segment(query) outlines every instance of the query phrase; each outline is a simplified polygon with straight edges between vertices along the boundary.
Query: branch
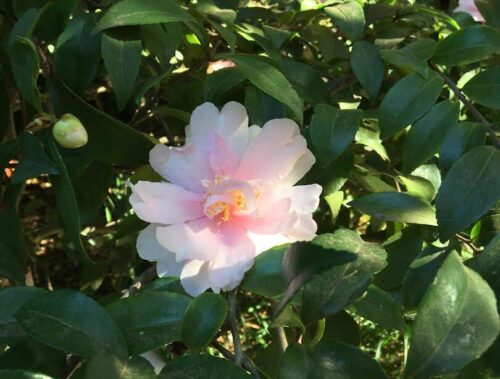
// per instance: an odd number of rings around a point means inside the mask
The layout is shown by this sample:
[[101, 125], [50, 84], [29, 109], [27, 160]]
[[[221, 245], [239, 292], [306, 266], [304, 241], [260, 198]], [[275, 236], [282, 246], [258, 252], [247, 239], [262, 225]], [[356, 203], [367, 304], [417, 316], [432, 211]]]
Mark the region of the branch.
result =
[[228, 300], [229, 306], [229, 319], [234, 348], [234, 361], [237, 366], [241, 366], [243, 359], [243, 353], [239, 333], [239, 325], [237, 315], [237, 302], [236, 297], [237, 289], [229, 292]]
[[476, 119], [478, 121], [484, 125], [493, 143], [497, 149], [500, 149], [500, 141], [497, 137], [492, 125], [474, 106], [467, 98], [465, 95], [449, 77], [445, 74], [441, 68], [434, 64], [431, 64], [431, 66], [445, 82], [455, 95], [464, 105], [468, 110]]
[[[243, 367], [247, 370], [253, 374], [256, 379], [261, 379], [261, 376], [258, 369], [254, 363], [248, 356], [244, 355], [243, 356]], [[216, 342], [215, 342], [211, 344], [215, 349], [221, 353], [226, 359], [234, 361], [235, 359], [235, 355], [220, 344]]]
[[144, 285], [150, 282], [157, 276], [156, 269], [156, 265], [153, 265], [147, 269], [137, 277], [129, 288], [123, 292], [122, 297], [123, 298], [127, 297], [136, 292]]

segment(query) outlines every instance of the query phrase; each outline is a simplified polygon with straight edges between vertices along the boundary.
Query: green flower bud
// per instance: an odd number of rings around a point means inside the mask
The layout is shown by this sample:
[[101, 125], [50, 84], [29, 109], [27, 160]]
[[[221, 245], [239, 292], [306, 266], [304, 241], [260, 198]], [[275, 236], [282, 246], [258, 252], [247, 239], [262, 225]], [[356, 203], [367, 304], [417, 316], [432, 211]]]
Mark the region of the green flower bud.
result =
[[86, 130], [78, 118], [70, 114], [64, 114], [56, 123], [52, 129], [52, 133], [55, 140], [62, 146], [66, 148], [76, 148], [81, 147], [87, 144], [88, 140], [88, 135]]

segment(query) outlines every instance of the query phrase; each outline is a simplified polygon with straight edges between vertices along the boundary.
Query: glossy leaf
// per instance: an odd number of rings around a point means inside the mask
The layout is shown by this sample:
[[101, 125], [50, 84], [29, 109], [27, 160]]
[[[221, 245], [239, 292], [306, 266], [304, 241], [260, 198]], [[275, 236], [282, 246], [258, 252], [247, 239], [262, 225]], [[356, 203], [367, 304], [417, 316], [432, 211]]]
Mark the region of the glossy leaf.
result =
[[217, 71], [209, 75], [206, 79], [204, 85], [204, 94], [205, 100], [213, 102], [218, 103], [221, 98], [228, 92], [236, 86], [241, 83], [246, 79], [237, 68], [226, 68]]
[[168, 363], [158, 377], [159, 379], [182, 378], [225, 379], [249, 379], [251, 376], [228, 360], [206, 355], [188, 355], [177, 359]]
[[57, 290], [37, 297], [23, 306], [17, 314], [16, 318], [26, 333], [50, 346], [87, 358], [102, 351], [112, 352], [120, 356], [127, 356], [127, 350], [126, 343], [118, 327], [104, 309], [99, 306], [96, 302], [80, 293], [69, 290]]
[[384, 373], [376, 361], [375, 361], [365, 352], [354, 347], [330, 340], [329, 342], [325, 340], [311, 350], [299, 344], [291, 344], [287, 349], [282, 360], [278, 377], [281, 379], [304, 379], [327, 378], [343, 378], [350, 379], [365, 378], [382, 379], [386, 378]]
[[406, 378], [428, 378], [433, 376], [455, 371], [479, 356], [492, 344], [500, 329], [500, 320], [497, 312], [495, 296], [491, 289], [483, 279], [473, 271], [465, 267], [456, 253], [452, 252], [444, 262], [422, 301], [414, 326], [406, 370]]
[[488, 26], [480, 25], [473, 25], [456, 31], [449, 35], [443, 40], [439, 41], [433, 59], [434, 63], [450, 66], [458, 66], [476, 62], [487, 58], [493, 54], [500, 52], [500, 31]]
[[403, 222], [413, 224], [436, 225], [435, 213], [431, 206], [426, 202], [416, 197], [404, 193], [390, 192], [381, 192], [362, 196], [352, 201], [350, 205], [362, 212], [382, 220], [390, 221]]
[[21, 159], [19, 165], [17, 166], [12, 179], [13, 183], [19, 183], [31, 178], [39, 176], [43, 174], [59, 174], [60, 172], [58, 168], [52, 160], [47, 155], [40, 141], [30, 132], [24, 132], [19, 136], [19, 140], [21, 151]]
[[481, 72], [470, 80], [466, 84], [463, 88], [464, 93], [475, 102], [484, 106], [494, 109], [500, 109], [500, 100], [498, 96], [500, 89], [500, 65]]
[[244, 278], [239, 287], [241, 289], [255, 293], [267, 297], [275, 297], [284, 292], [285, 288], [282, 263], [284, 254], [288, 246], [284, 245], [269, 250], [257, 256], [251, 269], [246, 273]]
[[418, 73], [414, 73], [405, 77], [396, 83], [386, 94], [380, 106], [379, 115], [381, 138], [386, 139], [414, 122], [430, 109], [438, 97], [442, 89], [443, 84], [443, 80], [435, 74], [431, 75], [426, 79], [422, 78]]
[[379, 92], [384, 76], [384, 64], [382, 60], [378, 49], [373, 45], [365, 41], [359, 41], [354, 44], [351, 53], [350, 61], [352, 69], [354, 73], [366, 92], [370, 100], [375, 100]]
[[173, 0], [167, 0], [159, 2], [155, 0], [121, 0], [112, 6], [103, 16], [94, 31], [99, 31], [120, 26], [133, 25], [139, 25], [165, 23], [180, 21], [187, 22], [196, 22], [196, 20], [187, 12], [180, 7], [177, 1]]
[[403, 171], [409, 173], [422, 164], [429, 160], [433, 155], [437, 153], [448, 130], [458, 122], [459, 112], [459, 104], [447, 101], [443, 101], [432, 107], [430, 111], [413, 125], [405, 140], [403, 151]]
[[77, 371], [78, 378], [85, 379], [155, 379], [156, 377], [153, 367], [151, 365], [145, 358], [137, 356], [125, 359], [121, 359], [107, 353], [103, 353], [93, 356], [92, 359]]
[[311, 120], [310, 133], [313, 144], [318, 153], [317, 154], [324, 167], [326, 166], [343, 153], [351, 143], [355, 136], [363, 115], [362, 111], [358, 110], [341, 110], [325, 104], [319, 104], [314, 109], [314, 114]]
[[485, 19], [487, 24], [493, 27], [500, 28], [500, 3], [494, 0], [474, 0], [477, 7], [481, 14]]
[[187, 344], [192, 351], [198, 352], [208, 345], [213, 339], [226, 318], [228, 310], [228, 306], [225, 300], [220, 295], [211, 293], [204, 293], [191, 300], [185, 312], [182, 324], [182, 341]]
[[30, 371], [18, 369], [0, 369], [0, 377], [3, 379], [56, 379], [47, 375]]
[[150, 291], [138, 294], [127, 298], [121, 299], [109, 305], [107, 309], [111, 316], [122, 330], [127, 341], [131, 354], [140, 354], [163, 346], [174, 341], [181, 339], [181, 328], [183, 315], [189, 302], [189, 297], [173, 293], [163, 292]]
[[81, 230], [81, 225], [79, 211], [73, 186], [71, 182], [64, 162], [57, 147], [52, 135], [47, 133], [45, 139], [47, 142], [51, 157], [56, 164], [61, 175], [51, 175], [50, 179], [56, 199], [56, 204], [59, 216], [68, 238], [70, 239], [81, 260], [89, 262], [90, 260], [85, 249], [80, 232]]
[[339, 28], [342, 32], [346, 34], [348, 38], [353, 40], [360, 39], [363, 34], [365, 23], [363, 8], [360, 3], [354, 0], [349, 0], [349, 1], [333, 6], [325, 8], [325, 12], [332, 20], [335, 26]]
[[22, 95], [31, 106], [38, 111], [41, 111], [41, 95], [37, 87], [37, 80], [40, 68], [40, 64], [35, 45], [28, 38], [18, 37], [8, 45], [8, 54], [10, 59], [14, 77], [17, 87]]
[[439, 165], [446, 170], [450, 168], [463, 154], [475, 147], [483, 144], [485, 140], [485, 129], [482, 124], [468, 121], [463, 121], [451, 127], [447, 133], [441, 146], [439, 152]]
[[337, 252], [349, 253], [357, 258], [353, 261], [340, 265], [331, 266], [325, 271], [318, 274], [305, 285], [302, 299], [301, 319], [306, 323], [314, 321], [340, 311], [363, 294], [372, 280], [372, 275], [382, 269], [386, 264], [386, 253], [380, 245], [363, 241], [356, 232], [345, 229], [339, 229], [334, 234], [322, 235], [325, 245]]
[[138, 33], [133, 30], [127, 33], [120, 29], [120, 33], [115, 33], [111, 32], [103, 33], [101, 46], [103, 59], [116, 95], [118, 107], [120, 110], [124, 108], [132, 93], [140, 67], [142, 46]]
[[26, 334], [20, 326], [14, 316], [23, 305], [46, 292], [40, 288], [32, 287], [10, 287], [0, 290], [0, 343], [5, 344], [12, 344], [16, 341], [25, 337], [26, 337]]
[[24, 263], [26, 258], [27, 248], [23, 236], [23, 232], [21, 220], [16, 210], [13, 206], [0, 208], [0, 277], [9, 279], [15, 284], [24, 284], [25, 276], [25, 270]]
[[303, 106], [301, 99], [283, 74], [277, 69], [265, 61], [250, 55], [227, 55], [227, 58], [234, 61], [241, 73], [253, 84], [264, 92], [278, 100], [289, 108], [300, 125], [303, 120], [302, 108]]
[[436, 207], [440, 238], [444, 241], [448, 239], [454, 234], [467, 227], [487, 212], [499, 198], [500, 178], [498, 174], [498, 167], [500, 167], [500, 152], [491, 146], [481, 146], [473, 149], [460, 158], [451, 168], [446, 175], [436, 198]]
[[500, 296], [500, 278], [496, 271], [500, 265], [500, 234], [495, 237], [492, 240], [479, 255], [465, 262], [469, 265], [468, 266], [480, 274], [483, 279], [488, 283], [495, 293], [498, 299]]
[[302, 99], [311, 104], [315, 104], [327, 102], [329, 97], [328, 88], [322, 79], [318, 71], [315, 70], [308, 65], [291, 59], [285, 59], [281, 61], [282, 70], [284, 74]]

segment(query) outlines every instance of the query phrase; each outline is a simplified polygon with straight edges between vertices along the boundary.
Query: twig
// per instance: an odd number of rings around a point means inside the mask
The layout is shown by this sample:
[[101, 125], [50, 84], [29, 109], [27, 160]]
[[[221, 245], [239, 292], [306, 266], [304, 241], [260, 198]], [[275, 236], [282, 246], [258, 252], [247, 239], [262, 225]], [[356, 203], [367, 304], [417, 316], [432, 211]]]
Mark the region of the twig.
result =
[[47, 57], [42, 47], [38, 45], [37, 47], [38, 53], [41, 59], [41, 64], [44, 72], [45, 78], [45, 92], [48, 97], [47, 105], [49, 113], [54, 114], [53, 107], [50, 96], [50, 86], [51, 69], [48, 58]]
[[156, 271], [156, 267], [157, 266], [153, 265], [147, 269], [136, 278], [132, 284], [127, 290], [123, 291], [122, 298], [128, 297], [138, 291], [144, 285], [152, 281], [157, 275]]
[[273, 338], [276, 342], [278, 346], [279, 351], [283, 354], [286, 350], [288, 346], [288, 342], [285, 331], [283, 327], [277, 327], [271, 329], [271, 334], [272, 332], [274, 338]]
[[487, 132], [496, 148], [500, 150], [500, 141], [497, 137], [492, 125], [474, 106], [467, 98], [465, 95], [449, 77], [445, 74], [441, 68], [434, 64], [431, 64], [431, 66], [445, 82], [455, 95], [464, 105], [473, 116], [481, 123], [485, 126]]
[[228, 300], [229, 306], [229, 319], [234, 348], [234, 361], [237, 366], [241, 366], [243, 359], [243, 354], [239, 332], [239, 325], [237, 317], [237, 302], [236, 297], [237, 289], [229, 292]]
[[[255, 378], [260, 379], [261, 379], [261, 376], [258, 369], [254, 363], [249, 357], [244, 354], [243, 355], [243, 367], [253, 374]], [[235, 359], [235, 355], [220, 344], [216, 342], [215, 342], [211, 344], [215, 349], [221, 353], [226, 359], [234, 361]]]

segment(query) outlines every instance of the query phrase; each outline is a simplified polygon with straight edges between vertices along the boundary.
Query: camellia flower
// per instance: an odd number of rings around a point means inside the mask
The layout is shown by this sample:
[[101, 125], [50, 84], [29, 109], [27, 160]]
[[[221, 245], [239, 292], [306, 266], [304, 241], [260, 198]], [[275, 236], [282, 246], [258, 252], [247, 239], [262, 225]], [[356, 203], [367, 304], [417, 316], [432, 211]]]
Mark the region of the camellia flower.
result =
[[485, 21], [483, 17], [479, 11], [474, 1], [475, 0], [459, 0], [459, 2], [458, 7], [453, 11], [458, 12], [463, 12], [468, 13], [473, 17], [475, 21], [481, 22]]
[[137, 242], [138, 253], [144, 259], [157, 262], [158, 276], [179, 276], [185, 291], [194, 297], [210, 288], [215, 292], [234, 289], [242, 280], [245, 272], [250, 269], [256, 256], [274, 246], [297, 241], [309, 241], [315, 237], [317, 226], [311, 215], [319, 203], [321, 188], [318, 184], [294, 186], [314, 164], [315, 158], [308, 149], [296, 123], [288, 119], [276, 119], [269, 121], [261, 128], [254, 125], [249, 127], [246, 109], [239, 103], [229, 102], [220, 111], [211, 103], [204, 103], [195, 109], [186, 130], [186, 144], [180, 148], [157, 145], [150, 152], [150, 164], [167, 182], [140, 181], [133, 185], [130, 201], [137, 216], [152, 224], [140, 233]]

